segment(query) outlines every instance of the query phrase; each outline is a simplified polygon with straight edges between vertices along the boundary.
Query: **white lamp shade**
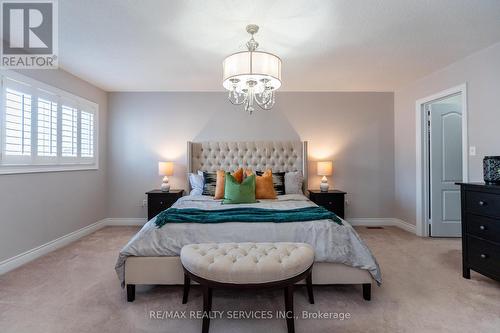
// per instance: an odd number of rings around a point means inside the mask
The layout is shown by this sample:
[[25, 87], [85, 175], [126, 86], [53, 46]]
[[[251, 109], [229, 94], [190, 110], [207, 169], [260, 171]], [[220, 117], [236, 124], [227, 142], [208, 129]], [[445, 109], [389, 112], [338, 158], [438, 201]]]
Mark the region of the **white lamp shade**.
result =
[[[270, 81], [266, 84], [275, 90], [281, 87], [281, 59], [275, 55], [266, 52], [256, 51], [243, 51], [228, 56], [223, 62], [223, 85], [225, 89], [232, 90], [234, 83], [236, 86], [236, 90], [240, 92], [247, 87], [246, 81], [252, 80], [258, 82], [253, 91], [257, 93], [263, 92], [265, 87], [261, 80], [265, 79]], [[231, 79], [239, 79], [238, 83], [231, 82]]]
[[317, 164], [317, 175], [322, 176], [331, 176], [333, 167], [332, 166], [332, 161], [319, 161]]
[[158, 165], [158, 172], [160, 176], [173, 176], [174, 166], [173, 162], [159, 162]]

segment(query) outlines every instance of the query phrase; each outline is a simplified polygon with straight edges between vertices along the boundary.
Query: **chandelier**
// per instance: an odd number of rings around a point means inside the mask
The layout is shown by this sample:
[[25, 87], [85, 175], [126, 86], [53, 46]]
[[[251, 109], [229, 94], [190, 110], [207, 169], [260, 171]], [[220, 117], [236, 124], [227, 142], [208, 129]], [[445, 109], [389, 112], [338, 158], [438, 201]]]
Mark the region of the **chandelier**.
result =
[[281, 59], [277, 56], [267, 52], [257, 51], [259, 43], [253, 38], [260, 28], [256, 25], [251, 24], [246, 27], [246, 31], [251, 35], [251, 38], [246, 44], [248, 51], [237, 52], [225, 58], [223, 62], [223, 87], [229, 91], [228, 98], [231, 103], [235, 105], [244, 105], [244, 109], [251, 114], [255, 109], [256, 104], [262, 109], [269, 110], [275, 105], [275, 90], [279, 89], [281, 85]]

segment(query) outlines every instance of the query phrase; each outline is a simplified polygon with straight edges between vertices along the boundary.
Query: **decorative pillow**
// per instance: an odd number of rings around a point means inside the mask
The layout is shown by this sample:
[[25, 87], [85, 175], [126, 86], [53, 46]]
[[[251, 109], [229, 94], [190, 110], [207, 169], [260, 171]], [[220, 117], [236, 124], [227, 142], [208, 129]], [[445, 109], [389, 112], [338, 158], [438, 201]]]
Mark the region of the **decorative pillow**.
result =
[[199, 171], [198, 170], [197, 174], [191, 173], [189, 173], [189, 179], [191, 190], [190, 195], [201, 195], [203, 192], [204, 185], [204, 181], [203, 172]]
[[225, 173], [225, 180], [224, 199], [222, 203], [225, 204], [253, 203], [256, 202], [255, 192], [256, 188], [256, 176], [254, 175], [249, 176], [244, 180], [240, 183], [234, 176], [229, 173]]
[[[256, 190], [255, 195], [256, 199], [276, 199], [276, 192], [273, 185], [273, 180], [271, 168], [266, 171], [260, 176], [256, 176]], [[251, 176], [253, 173], [250, 169], [246, 169], [246, 173], [247, 177]]]
[[296, 171], [294, 172], [286, 172], [285, 175], [285, 193], [288, 194], [303, 194], [303, 176], [302, 172]]
[[[272, 173], [273, 183], [274, 188], [277, 195], [282, 195], [286, 194], [285, 191], [285, 172], [275, 172], [277, 173]], [[262, 176], [264, 172], [258, 171], [256, 171], [257, 176]]]
[[[218, 170], [217, 173], [216, 182], [216, 186], [215, 190], [214, 199], [223, 199], [224, 197], [225, 183], [225, 172], [222, 170]], [[241, 183], [243, 179], [243, 170], [244, 169], [240, 168], [236, 171], [231, 175], [239, 182], [237, 183]]]
[[217, 177], [217, 173], [215, 172], [211, 172], [203, 171], [203, 175], [204, 181], [203, 190], [202, 194], [205, 195], [210, 196], [214, 196], [215, 194]]

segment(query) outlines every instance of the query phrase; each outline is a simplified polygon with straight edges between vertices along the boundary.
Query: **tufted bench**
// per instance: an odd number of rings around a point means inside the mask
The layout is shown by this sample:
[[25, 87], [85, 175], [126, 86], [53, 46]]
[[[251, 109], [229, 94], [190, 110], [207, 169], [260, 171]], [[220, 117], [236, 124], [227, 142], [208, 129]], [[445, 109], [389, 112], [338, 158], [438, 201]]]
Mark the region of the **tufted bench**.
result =
[[[212, 288], [228, 288], [243, 289], [254, 288], [258, 289], [269, 288], [284, 288], [285, 304], [288, 332], [294, 332], [293, 295], [293, 285], [305, 278], [310, 303], [314, 304], [311, 273], [314, 260], [314, 250], [310, 245], [303, 243], [225, 243], [221, 244], [209, 243], [187, 245], [182, 248], [180, 256], [185, 275], [184, 286], [183, 305], [187, 302], [191, 278], [203, 287], [203, 310], [206, 315], [211, 311], [212, 295]], [[210, 316], [205, 315], [203, 319], [202, 332], [208, 333]]]

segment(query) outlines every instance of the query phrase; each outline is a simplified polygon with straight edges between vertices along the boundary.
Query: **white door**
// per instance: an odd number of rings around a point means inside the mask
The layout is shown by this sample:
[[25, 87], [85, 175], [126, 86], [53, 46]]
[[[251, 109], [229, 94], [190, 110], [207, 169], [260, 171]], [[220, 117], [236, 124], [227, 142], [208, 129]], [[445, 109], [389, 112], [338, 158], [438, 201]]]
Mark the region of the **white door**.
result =
[[461, 237], [461, 221], [460, 188], [454, 183], [462, 181], [462, 111], [459, 103], [438, 103], [429, 103], [429, 136], [430, 160], [429, 164], [430, 184], [430, 236], [437, 237]]

